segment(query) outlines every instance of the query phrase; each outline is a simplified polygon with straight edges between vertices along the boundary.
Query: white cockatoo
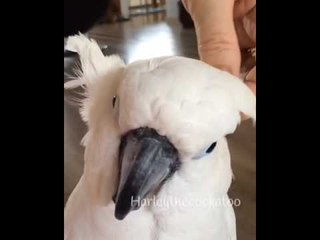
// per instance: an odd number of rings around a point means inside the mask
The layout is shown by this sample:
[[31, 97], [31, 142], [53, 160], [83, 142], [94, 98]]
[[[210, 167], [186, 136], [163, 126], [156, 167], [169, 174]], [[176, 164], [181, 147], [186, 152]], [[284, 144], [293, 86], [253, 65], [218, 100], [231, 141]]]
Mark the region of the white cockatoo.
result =
[[240, 79], [197, 60], [183, 57], [171, 56], [138, 61], [127, 65], [116, 55], [104, 56], [96, 42], [81, 35], [69, 37], [66, 48], [79, 54], [81, 65], [77, 78], [66, 83], [64, 88], [75, 88], [81, 86], [85, 87], [86, 97], [82, 103], [81, 114], [88, 127], [88, 131], [83, 140], [85, 155], [84, 173], [68, 200], [65, 209], [65, 230], [64, 239], [70, 240], [236, 240], [236, 225], [233, 207], [227, 200], [227, 193], [232, 180], [232, 174], [229, 150], [225, 136], [234, 132], [241, 119], [241, 112], [255, 120], [256, 114], [256, 97]]

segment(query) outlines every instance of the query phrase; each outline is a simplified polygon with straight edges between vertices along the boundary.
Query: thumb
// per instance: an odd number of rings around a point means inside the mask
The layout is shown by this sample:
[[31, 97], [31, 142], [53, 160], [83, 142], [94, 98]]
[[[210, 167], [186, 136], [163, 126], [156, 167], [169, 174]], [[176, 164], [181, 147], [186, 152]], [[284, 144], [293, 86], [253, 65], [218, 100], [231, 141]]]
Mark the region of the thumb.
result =
[[234, 0], [189, 0], [185, 0], [184, 5], [189, 12], [194, 22], [195, 26], [198, 44], [198, 49], [201, 60], [213, 66], [229, 72], [234, 75], [238, 76], [240, 71], [240, 65], [241, 59], [240, 50], [233, 20], [233, 14]]

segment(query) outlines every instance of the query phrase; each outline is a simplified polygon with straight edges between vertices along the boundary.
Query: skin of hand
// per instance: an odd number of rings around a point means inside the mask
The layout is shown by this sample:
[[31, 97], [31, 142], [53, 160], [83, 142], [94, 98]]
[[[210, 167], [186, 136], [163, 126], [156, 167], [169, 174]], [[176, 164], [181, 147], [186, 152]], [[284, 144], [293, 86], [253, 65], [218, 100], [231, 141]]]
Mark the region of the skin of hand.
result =
[[[182, 0], [186, 9], [190, 14], [194, 22], [198, 44], [198, 50], [201, 60], [213, 66], [229, 72], [234, 75], [240, 76], [241, 58], [241, 49], [246, 49], [255, 48], [256, 42], [256, 0]], [[256, 94], [256, 66], [251, 69], [245, 69], [244, 81], [251, 90]]]

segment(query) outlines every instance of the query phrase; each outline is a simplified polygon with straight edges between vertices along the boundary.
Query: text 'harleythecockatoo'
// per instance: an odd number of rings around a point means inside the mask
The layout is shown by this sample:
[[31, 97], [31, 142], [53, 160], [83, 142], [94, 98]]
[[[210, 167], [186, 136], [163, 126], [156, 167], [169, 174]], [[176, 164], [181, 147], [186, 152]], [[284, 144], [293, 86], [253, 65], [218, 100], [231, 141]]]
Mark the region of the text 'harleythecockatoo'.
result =
[[82, 101], [81, 116], [88, 126], [88, 131], [83, 141], [85, 148], [85, 161], [84, 172], [79, 182], [69, 198], [65, 208], [65, 240], [236, 240], [236, 227], [233, 207], [225, 201], [232, 179], [229, 151], [225, 136], [234, 132], [241, 119], [241, 112], [255, 120], [256, 112], [256, 100], [254, 95], [241, 80], [225, 72], [212, 67], [200, 61], [182, 57], [164, 57], [138, 61], [127, 65], [117, 56], [104, 56], [96, 42], [80, 35], [68, 38], [67, 49], [78, 53], [81, 64], [81, 71], [78, 79], [65, 83], [65, 88], [85, 87], [87, 97]]

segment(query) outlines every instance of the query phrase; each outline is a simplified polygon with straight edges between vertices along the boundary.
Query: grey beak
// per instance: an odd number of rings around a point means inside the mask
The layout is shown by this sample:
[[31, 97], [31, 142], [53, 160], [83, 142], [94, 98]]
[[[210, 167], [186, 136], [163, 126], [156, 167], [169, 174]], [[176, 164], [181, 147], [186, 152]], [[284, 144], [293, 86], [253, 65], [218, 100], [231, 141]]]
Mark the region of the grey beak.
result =
[[154, 129], [146, 128], [140, 128], [131, 131], [122, 137], [119, 152], [119, 160], [120, 164], [119, 181], [117, 191], [114, 197], [115, 205], [115, 217], [119, 220], [124, 219], [130, 211], [138, 209], [141, 205], [138, 203], [150, 194], [155, 192], [163, 183], [167, 179], [177, 170], [180, 164], [177, 151], [167, 138], [158, 134]]

